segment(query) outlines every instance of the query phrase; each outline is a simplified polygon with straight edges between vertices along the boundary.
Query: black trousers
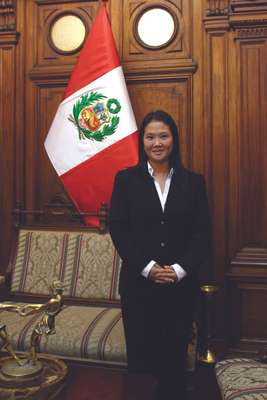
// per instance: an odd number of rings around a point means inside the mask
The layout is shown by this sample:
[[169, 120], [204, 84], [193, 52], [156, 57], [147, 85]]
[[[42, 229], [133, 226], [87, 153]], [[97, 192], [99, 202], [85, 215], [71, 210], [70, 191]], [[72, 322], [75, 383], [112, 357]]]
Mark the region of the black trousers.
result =
[[195, 296], [191, 285], [188, 285], [185, 280], [184, 284], [168, 285], [157, 285], [150, 282], [145, 283], [137, 289], [126, 291], [121, 294], [121, 300], [122, 314], [126, 340], [128, 364], [128, 368], [129, 372], [140, 373], [151, 373], [157, 380], [159, 385], [158, 392], [159, 399], [170, 400], [186, 399], [186, 371], [187, 349], [192, 326], [194, 303]]

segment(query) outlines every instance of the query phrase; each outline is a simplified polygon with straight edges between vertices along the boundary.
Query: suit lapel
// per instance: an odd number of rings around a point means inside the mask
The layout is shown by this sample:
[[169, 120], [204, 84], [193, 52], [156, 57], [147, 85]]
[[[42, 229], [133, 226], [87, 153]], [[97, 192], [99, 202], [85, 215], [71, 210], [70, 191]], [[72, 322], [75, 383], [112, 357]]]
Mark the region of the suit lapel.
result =
[[175, 210], [183, 209], [185, 205], [186, 199], [185, 193], [186, 191], [186, 185], [185, 178], [183, 172], [183, 170], [174, 173], [172, 178], [170, 187], [165, 206], [165, 210], [164, 212], [167, 216], [171, 211], [172, 210], [177, 209]]
[[149, 203], [151, 208], [155, 209], [156, 212], [162, 214], [163, 212], [161, 204], [155, 185], [154, 180], [149, 173], [147, 169], [143, 168], [141, 168], [141, 169], [143, 180], [145, 187], [144, 186], [145, 191], [148, 195], [146, 198]]

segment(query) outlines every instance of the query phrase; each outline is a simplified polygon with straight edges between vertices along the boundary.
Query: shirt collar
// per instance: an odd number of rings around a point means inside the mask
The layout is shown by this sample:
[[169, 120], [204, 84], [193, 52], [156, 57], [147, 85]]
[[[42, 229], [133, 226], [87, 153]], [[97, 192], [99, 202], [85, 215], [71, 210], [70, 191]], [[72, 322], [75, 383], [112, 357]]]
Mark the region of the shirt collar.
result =
[[[153, 177], [154, 177], [154, 171], [150, 163], [147, 160], [147, 166], [149, 174]], [[174, 169], [172, 168], [171, 168], [167, 176], [167, 178], [169, 177], [173, 177], [172, 176], [174, 172]]]

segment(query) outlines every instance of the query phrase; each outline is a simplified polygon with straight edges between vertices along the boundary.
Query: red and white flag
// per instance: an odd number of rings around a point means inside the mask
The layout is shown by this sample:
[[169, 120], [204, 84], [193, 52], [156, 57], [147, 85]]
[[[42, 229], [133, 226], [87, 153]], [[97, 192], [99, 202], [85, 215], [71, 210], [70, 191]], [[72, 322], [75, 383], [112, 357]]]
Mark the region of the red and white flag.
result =
[[[86, 212], [98, 212], [102, 202], [109, 203], [113, 185], [114, 177], [118, 170], [136, 164], [138, 159], [137, 128], [128, 93], [106, 10], [105, 5], [102, 5], [84, 45], [45, 141], [45, 148], [49, 157], [67, 192], [79, 211]], [[86, 223], [95, 225], [99, 223], [96, 218], [86, 218]]]

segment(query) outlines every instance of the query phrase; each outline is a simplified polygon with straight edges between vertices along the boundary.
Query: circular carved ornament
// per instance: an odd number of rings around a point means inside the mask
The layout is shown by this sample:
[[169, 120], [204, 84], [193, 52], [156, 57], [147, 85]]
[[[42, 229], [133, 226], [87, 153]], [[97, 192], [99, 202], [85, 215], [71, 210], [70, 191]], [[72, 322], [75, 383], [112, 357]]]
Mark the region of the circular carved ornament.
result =
[[156, 7], [145, 8], [137, 17], [135, 23], [135, 36], [137, 40], [141, 46], [151, 49], [159, 49], [165, 47], [171, 43], [176, 36], [178, 31], [179, 27], [178, 21], [176, 17], [171, 11], [161, 7], [155, 6]]
[[61, 54], [67, 54], [74, 53], [80, 50], [82, 46], [86, 36], [87, 30], [84, 21], [78, 15], [72, 14], [62, 14], [55, 19], [54, 19], [51, 25], [49, 33], [49, 42], [52, 48], [57, 52]]

